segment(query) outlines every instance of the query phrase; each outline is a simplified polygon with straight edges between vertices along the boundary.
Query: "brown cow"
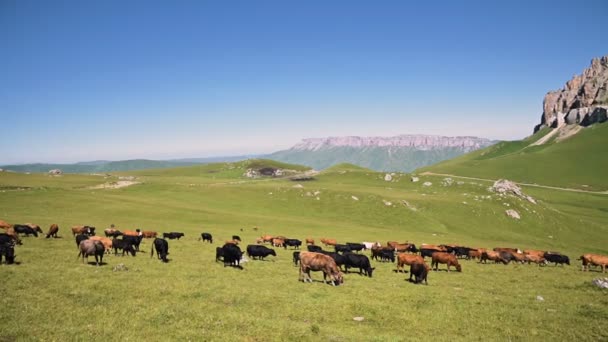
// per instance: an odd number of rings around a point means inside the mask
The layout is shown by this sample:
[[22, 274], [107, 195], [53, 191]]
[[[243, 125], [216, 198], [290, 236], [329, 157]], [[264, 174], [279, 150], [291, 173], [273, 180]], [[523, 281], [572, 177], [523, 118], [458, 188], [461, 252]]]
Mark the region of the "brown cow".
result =
[[410, 265], [410, 266], [414, 263], [420, 263], [424, 264], [424, 259], [419, 255], [403, 253], [399, 253], [397, 256], [397, 272], [401, 271], [403, 272], [405, 271], [404, 266], [406, 265]]
[[24, 224], [28, 226], [38, 233], [43, 234], [44, 234], [42, 230], [39, 225], [37, 225], [30, 223], [26, 223]]
[[156, 238], [158, 234], [154, 231], [143, 231], [142, 234], [143, 238]]
[[512, 257], [513, 255], [513, 260], [514, 260], [521, 263], [522, 264], [527, 261], [526, 259], [526, 255], [522, 253], [511, 253]]
[[392, 248], [394, 249], [396, 245], [400, 244], [396, 241], [387, 241], [387, 246]]
[[1, 220], [0, 221], [0, 228], [5, 229], [5, 230], [11, 227], [12, 227], [12, 225], [5, 221]]
[[86, 226], [78, 225], [80, 226], [73, 226], [71, 229], [74, 237], [75, 236], [81, 234], [94, 235], [94, 227]]
[[529, 254], [524, 254], [525, 260], [529, 264], [533, 262], [539, 265], [539, 266], [542, 264], [546, 264], [546, 260], [545, 260], [543, 255]]
[[482, 252], [482, 253], [479, 263], [484, 262], [485, 264], [487, 260], [491, 260], [495, 262], [496, 263], [502, 262], [504, 264], [508, 264], [508, 261], [505, 260], [501, 257], [499, 252], [491, 251], [484, 251], [486, 252]]
[[335, 239], [321, 238], [320, 241], [327, 246], [335, 246], [337, 244], [337, 240]]
[[436, 252], [432, 254], [432, 260], [431, 267], [435, 266], [435, 271], [439, 270], [438, 269], [438, 265], [439, 263], [443, 264], [447, 264], [447, 271], [450, 272], [450, 266], [455, 266], [457, 271], [460, 272], [462, 271], [461, 267], [458, 262], [458, 260], [455, 255], [451, 254], [452, 253], [440, 252]]
[[272, 242], [272, 246], [277, 247], [284, 247], [285, 245], [285, 240], [280, 238], [273, 238]]
[[55, 238], [57, 238], [57, 235], [59, 228], [57, 224], [52, 224], [49, 228], [47, 235], [46, 233], [46, 238], [50, 238], [51, 236]]
[[271, 242], [272, 244], [272, 240], [274, 237], [270, 235], [264, 235], [262, 236], [261, 237], [262, 241], [265, 242]]
[[127, 230], [123, 231], [123, 236], [132, 236], [136, 237], [142, 235], [141, 231], [138, 229], [134, 230], [136, 231], [131, 230]]
[[499, 247], [495, 248], [494, 247], [493, 251], [498, 252], [505, 251], [503, 252], [508, 252], [513, 254], [514, 253], [521, 253], [521, 250], [520, 250], [516, 248], [497, 248]]
[[225, 244], [231, 244], [238, 245], [239, 243], [239, 241], [237, 240], [227, 240], [226, 239]]
[[433, 249], [444, 252], [447, 252], [447, 249], [443, 246], [428, 244], [423, 244], [421, 245], [420, 245], [419, 249]]
[[537, 250], [525, 250], [523, 251], [525, 255], [533, 255], [541, 257], [543, 257], [545, 253], [545, 251]]
[[306, 244], [314, 245], [315, 244], [315, 240], [312, 238], [306, 238]]
[[474, 259], [480, 259], [481, 257], [481, 252], [478, 250], [470, 250], [468, 253], [469, 258]]
[[308, 281], [313, 282], [309, 271], [322, 271], [324, 275], [324, 280], [325, 282], [328, 274], [332, 285], [335, 286], [343, 283], [343, 275], [338, 268], [334, 260], [329, 256], [320, 253], [310, 252], [300, 252], [299, 258], [300, 264], [299, 280], [306, 282]]
[[12, 226], [7, 228], [6, 229], [6, 234], [14, 240], [16, 244], [22, 245], [22, 242], [17, 233]]
[[602, 268], [602, 273], [605, 273], [608, 266], [608, 256], [601, 255], [597, 254], [584, 254], [578, 259], [583, 261], [582, 262], [582, 270], [584, 271], [588, 271], [589, 267], [589, 266], [593, 265], [594, 266], [601, 266]]
[[89, 240], [98, 241], [102, 243], [104, 247], [106, 253], [110, 253], [111, 250], [113, 246], [112, 243], [112, 239], [106, 237], [96, 236], [93, 236], [89, 237]]
[[398, 244], [394, 246], [393, 246], [396, 252], [411, 252], [413, 247], [415, 248], [415, 245], [410, 243], [405, 243], [401, 244]]

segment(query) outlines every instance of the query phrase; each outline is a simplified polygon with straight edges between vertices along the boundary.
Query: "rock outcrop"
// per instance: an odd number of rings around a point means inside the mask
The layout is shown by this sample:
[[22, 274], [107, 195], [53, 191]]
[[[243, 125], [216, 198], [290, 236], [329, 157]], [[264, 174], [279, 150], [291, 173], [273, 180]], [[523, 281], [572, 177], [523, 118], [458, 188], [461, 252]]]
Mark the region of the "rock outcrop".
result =
[[546, 94], [543, 103], [543, 113], [541, 119], [541, 123], [534, 128], [534, 133], [544, 127], [558, 128], [564, 125], [570, 125], [575, 124], [583, 126], [588, 126], [595, 123], [600, 123], [608, 120], [608, 55], [600, 58], [594, 58], [591, 62], [591, 66], [583, 71], [582, 75], [577, 75], [567, 82], [564, 88], [556, 91], [552, 91]]
[[536, 200], [530, 196], [523, 193], [523, 192], [519, 186], [513, 182], [505, 179], [500, 179], [495, 182], [492, 187], [489, 188], [490, 191], [495, 192], [501, 194], [510, 194], [520, 198], [528, 201], [531, 203], [536, 204]]

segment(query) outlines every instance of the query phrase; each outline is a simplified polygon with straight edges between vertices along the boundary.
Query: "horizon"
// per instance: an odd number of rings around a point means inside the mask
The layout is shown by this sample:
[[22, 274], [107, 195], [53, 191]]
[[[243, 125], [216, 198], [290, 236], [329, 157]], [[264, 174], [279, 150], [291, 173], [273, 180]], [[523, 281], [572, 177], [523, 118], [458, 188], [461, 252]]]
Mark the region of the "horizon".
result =
[[[572, 11], [573, 2], [555, 1], [496, 3], [469, 1], [460, 3], [412, 4], [390, 1], [380, 4], [343, 2], [295, 4], [270, 1], [232, 4], [187, 2], [174, 4], [108, 1], [103, 3], [6, 1], [0, 5], [0, 38], [5, 44], [5, 63], [1, 63], [0, 114], [5, 134], [0, 136], [0, 165], [36, 163], [69, 163], [103, 160], [151, 159], [156, 160], [261, 155], [287, 149], [305, 139], [351, 136], [382, 137], [409, 135], [473, 136], [494, 140], [516, 140], [531, 135], [534, 125], [541, 121], [543, 95], [562, 86], [575, 74], [580, 74], [593, 58], [608, 54], [599, 44], [608, 3], [590, 0], [573, 5], [585, 8], [584, 15]], [[554, 31], [566, 22], [569, 30]], [[578, 48], [563, 51], [573, 41]]]

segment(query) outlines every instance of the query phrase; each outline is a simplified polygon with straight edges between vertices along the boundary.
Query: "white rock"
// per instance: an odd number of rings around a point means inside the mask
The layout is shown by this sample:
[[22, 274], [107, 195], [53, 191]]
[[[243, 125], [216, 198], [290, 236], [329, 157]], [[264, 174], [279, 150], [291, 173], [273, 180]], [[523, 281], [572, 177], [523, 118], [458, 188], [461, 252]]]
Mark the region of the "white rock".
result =
[[384, 178], [385, 181], [390, 181], [388, 182], [392, 181], [392, 177], [393, 178], [390, 174], [386, 174]]
[[537, 302], [538, 301], [544, 301], [544, 298], [542, 296], [538, 295], [536, 297]]
[[411, 181], [414, 182], [418, 182], [419, 181], [419, 177], [411, 177]]
[[354, 317], [353, 320], [355, 321], [359, 321], [359, 322], [364, 320], [364, 317]]
[[384, 200], [383, 199], [383, 203], [387, 206], [392, 206], [392, 202]]
[[432, 186], [432, 183], [428, 181], [427, 181], [423, 183], [423, 186], [428, 186], [426, 187], [431, 186]]
[[297, 184], [292, 187], [294, 188], [303, 188], [303, 185], [299, 184]]
[[520, 216], [518, 212], [512, 209], [510, 209], [505, 211], [506, 215], [512, 218], [516, 219], [520, 219]]
[[353, 196], [350, 197], [354, 200], [357, 201], [359, 200], [358, 197], [357, 197], [353, 195]]
[[593, 284], [599, 287], [604, 289], [608, 289], [608, 278], [598, 278], [593, 280]]

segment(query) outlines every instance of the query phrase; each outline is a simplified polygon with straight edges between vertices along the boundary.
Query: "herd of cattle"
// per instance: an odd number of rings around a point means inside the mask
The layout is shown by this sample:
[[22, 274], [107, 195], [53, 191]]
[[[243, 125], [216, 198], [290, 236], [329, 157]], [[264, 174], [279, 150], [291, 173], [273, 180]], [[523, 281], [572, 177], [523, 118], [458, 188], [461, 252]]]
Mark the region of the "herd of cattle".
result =
[[[329, 276], [330, 284], [337, 285], [344, 282], [344, 273], [348, 273], [350, 268], [359, 269], [359, 274], [371, 277], [375, 268], [371, 266], [370, 259], [380, 262], [397, 263], [396, 272], [405, 272], [405, 266], [410, 266], [410, 282], [428, 284], [427, 277], [431, 268], [438, 270], [440, 264], [445, 264], [448, 272], [452, 266], [457, 272], [462, 272], [461, 259], [477, 259], [479, 263], [492, 262], [506, 264], [514, 262], [543, 265], [552, 264], [570, 265], [569, 257], [557, 252], [534, 250], [522, 250], [515, 248], [495, 248], [491, 250], [483, 248], [473, 248], [452, 244], [433, 245], [423, 244], [417, 247], [414, 243], [399, 243], [395, 241], [388, 241], [385, 246], [378, 242], [347, 243], [341, 244], [334, 239], [321, 238], [321, 243], [327, 248], [333, 247], [333, 251], [325, 250], [310, 238], [305, 239], [307, 251], [299, 251], [304, 242], [298, 239], [292, 239], [281, 236], [264, 235], [246, 247], [246, 255], [253, 260], [277, 255], [275, 250], [264, 245], [269, 244], [273, 247], [293, 247], [293, 261], [295, 266], [299, 266], [299, 281], [312, 282], [310, 271], [321, 271], [325, 282]], [[178, 232], [163, 233], [161, 238], [155, 231], [128, 230], [120, 231], [113, 226], [104, 230], [105, 237], [96, 235], [94, 226], [74, 226], [71, 230], [83, 262], [90, 256], [94, 256], [97, 265], [102, 264], [104, 255], [114, 250], [115, 256], [119, 253], [135, 256], [139, 251], [141, 241], [145, 238], [153, 239], [150, 255], [152, 258], [155, 250], [159, 261], [168, 262], [169, 247], [167, 239], [181, 239], [185, 234]], [[0, 265], [3, 258], [8, 265], [15, 262], [15, 245], [21, 244], [20, 234], [26, 236], [44, 234], [40, 226], [29, 223], [12, 225], [0, 220], [0, 229], [4, 229], [5, 233], [0, 233]], [[222, 261], [225, 266], [241, 267], [240, 263], [243, 257], [243, 253], [240, 248], [241, 238], [234, 234], [231, 239], [216, 249], [216, 261]], [[604, 274], [608, 265], [608, 256], [596, 254], [584, 254], [578, 260], [582, 260], [582, 270], [586, 271], [592, 266], [600, 266]], [[53, 223], [46, 234], [46, 238], [57, 237], [59, 227]], [[213, 236], [209, 233], [201, 233], [200, 241], [213, 243]], [[370, 258], [360, 252], [368, 250], [371, 252]], [[431, 259], [430, 267], [425, 261], [427, 257]]]

